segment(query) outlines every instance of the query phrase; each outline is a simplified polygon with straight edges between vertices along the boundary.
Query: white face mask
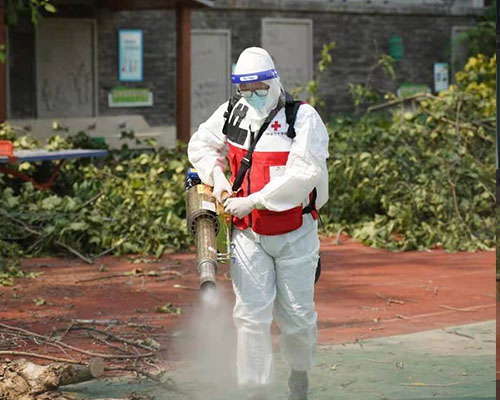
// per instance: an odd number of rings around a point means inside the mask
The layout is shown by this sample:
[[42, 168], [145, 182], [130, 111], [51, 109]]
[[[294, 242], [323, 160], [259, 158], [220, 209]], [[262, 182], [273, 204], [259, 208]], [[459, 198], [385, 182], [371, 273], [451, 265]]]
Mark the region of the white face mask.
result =
[[260, 98], [254, 94], [249, 98], [241, 98], [250, 108], [248, 113], [248, 117], [250, 122], [250, 127], [252, 131], [258, 131], [262, 125], [265, 119], [273, 109], [277, 106], [282, 90], [281, 84], [279, 78], [275, 78], [269, 80], [261, 81], [269, 86], [269, 90], [268, 95]]

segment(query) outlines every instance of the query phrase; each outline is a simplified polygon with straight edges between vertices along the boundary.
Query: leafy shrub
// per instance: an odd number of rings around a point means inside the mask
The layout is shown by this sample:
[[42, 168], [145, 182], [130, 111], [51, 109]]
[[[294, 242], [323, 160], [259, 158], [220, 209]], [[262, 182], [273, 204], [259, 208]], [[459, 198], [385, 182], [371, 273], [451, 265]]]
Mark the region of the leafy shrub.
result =
[[[107, 252], [117, 254], [132, 253], [161, 255], [165, 250], [173, 251], [187, 248], [192, 242], [185, 226], [184, 180], [188, 164], [185, 148], [180, 145], [176, 150], [143, 151], [139, 153], [126, 150], [114, 153], [106, 161], [96, 160], [95, 164], [85, 160], [65, 163], [55, 183], [54, 191], [36, 191], [30, 183], [18, 185], [0, 178], [0, 240], [18, 245], [25, 255], [39, 255], [62, 250], [91, 257]], [[74, 139], [67, 140], [55, 135], [48, 141], [52, 149], [78, 146]], [[17, 166], [26, 169], [34, 168], [31, 162]], [[14, 145], [22, 147], [17, 139]], [[2, 254], [8, 253], [0, 247]]]
[[328, 167], [335, 196], [325, 208], [331, 232], [343, 227], [356, 238], [369, 245], [393, 250], [426, 249], [441, 246], [450, 251], [487, 249], [493, 247], [495, 242], [494, 188], [495, 182], [495, 77], [496, 59], [480, 55], [470, 59], [463, 71], [456, 75], [457, 84], [437, 97], [427, 95], [417, 100], [414, 108], [403, 107], [403, 103], [391, 114], [366, 114], [356, 121], [346, 117], [339, 117], [330, 124], [330, 151], [333, 159]]

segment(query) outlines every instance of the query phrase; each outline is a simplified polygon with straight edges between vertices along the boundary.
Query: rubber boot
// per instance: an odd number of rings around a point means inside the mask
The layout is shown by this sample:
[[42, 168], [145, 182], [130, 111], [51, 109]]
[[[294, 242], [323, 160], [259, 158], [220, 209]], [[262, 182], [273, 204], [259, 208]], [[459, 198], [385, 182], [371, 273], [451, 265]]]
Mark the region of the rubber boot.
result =
[[288, 381], [289, 395], [289, 400], [308, 400], [308, 376], [307, 371], [298, 371], [292, 370]]

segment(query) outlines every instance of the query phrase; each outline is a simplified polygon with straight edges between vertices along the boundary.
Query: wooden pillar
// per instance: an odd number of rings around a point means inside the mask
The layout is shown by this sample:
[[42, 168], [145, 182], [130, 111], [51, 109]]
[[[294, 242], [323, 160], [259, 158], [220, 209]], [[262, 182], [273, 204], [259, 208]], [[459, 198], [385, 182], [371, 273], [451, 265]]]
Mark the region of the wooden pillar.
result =
[[[0, 123], [4, 122], [7, 118], [7, 95], [6, 91], [7, 87], [6, 82], [6, 62], [0, 62]], [[5, 33], [5, 23], [4, 21], [5, 15], [3, 6], [1, 1], [0, 6], [0, 44], [4, 44], [4, 50], [5, 54], [7, 50], [7, 43], [5, 43], [6, 36]]]
[[187, 143], [190, 139], [191, 123], [191, 8], [180, 5], [176, 9], [176, 56], [177, 60], [176, 69], [176, 119], [177, 139]]

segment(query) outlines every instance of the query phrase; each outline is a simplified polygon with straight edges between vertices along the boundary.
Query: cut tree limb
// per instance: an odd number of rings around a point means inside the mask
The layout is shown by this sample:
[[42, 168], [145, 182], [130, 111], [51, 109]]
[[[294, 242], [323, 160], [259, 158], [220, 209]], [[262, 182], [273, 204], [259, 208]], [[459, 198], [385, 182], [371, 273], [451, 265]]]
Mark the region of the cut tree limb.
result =
[[0, 327], [12, 330], [21, 332], [43, 340], [49, 344], [56, 344], [60, 346], [71, 350], [91, 357], [107, 359], [135, 359], [153, 356], [156, 352], [151, 352], [139, 354], [121, 355], [107, 354], [95, 353], [75, 347], [61, 341], [42, 335], [32, 332], [22, 328], [13, 327], [2, 323], [0, 323]]
[[[40, 398], [67, 399], [64, 395], [52, 392], [62, 386], [84, 382], [93, 379], [102, 375], [104, 368], [103, 359], [97, 359], [90, 360], [89, 365], [76, 365], [64, 363], [55, 363], [47, 365], [38, 365], [20, 358], [19, 360], [11, 361], [0, 364], [0, 393], [7, 399], [35, 399]], [[43, 394], [46, 397], [38, 397]]]

